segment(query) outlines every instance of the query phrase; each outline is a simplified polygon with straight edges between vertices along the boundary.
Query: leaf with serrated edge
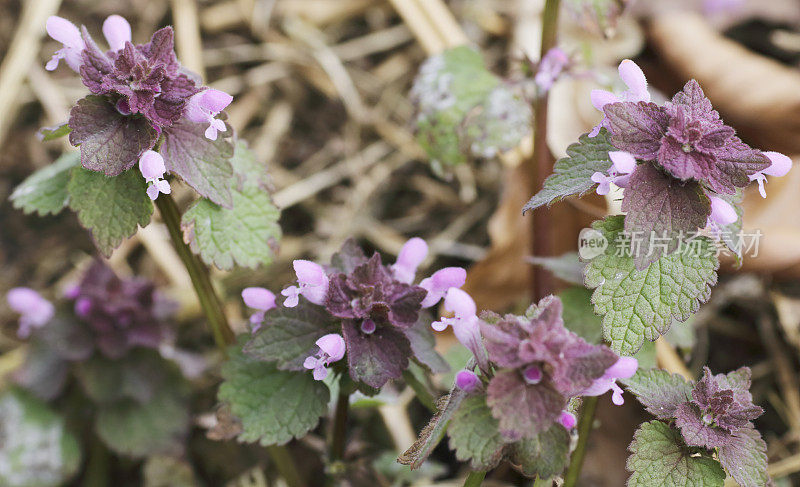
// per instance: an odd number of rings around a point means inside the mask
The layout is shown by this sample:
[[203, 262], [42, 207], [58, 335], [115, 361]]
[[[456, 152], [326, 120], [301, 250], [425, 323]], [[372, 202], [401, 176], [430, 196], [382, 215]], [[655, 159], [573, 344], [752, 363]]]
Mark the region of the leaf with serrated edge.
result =
[[244, 355], [238, 347], [234, 346], [229, 349], [229, 359], [222, 367], [223, 382], [219, 387], [218, 398], [229, 405], [233, 414], [241, 420], [243, 431], [237, 438], [243, 442], [258, 442], [262, 445], [281, 445], [304, 435], [318, 424], [320, 417], [326, 413], [329, 399], [329, 390], [323, 382], [314, 380], [310, 371], [299, 372], [278, 370], [274, 364], [257, 361]]
[[555, 424], [546, 431], [531, 439], [525, 439], [507, 447], [511, 463], [523, 474], [529, 477], [549, 478], [561, 473], [566, 466], [569, 458], [570, 436], [566, 429], [559, 424]]
[[82, 166], [90, 170], [101, 172], [109, 176], [116, 176], [135, 165], [142, 153], [152, 148], [158, 137], [157, 133], [143, 116], [122, 116], [110, 101], [103, 97], [90, 95], [80, 100], [71, 110], [69, 122], [70, 129], [69, 139], [72, 146], [80, 146]]
[[77, 213], [80, 223], [91, 232], [95, 242], [101, 253], [107, 257], [127, 238], [135, 234], [139, 226], [145, 227], [149, 222], [153, 211], [153, 205], [146, 193], [146, 183], [137, 170], [131, 170], [114, 177], [106, 177], [101, 173], [87, 170], [81, 167], [76, 167], [72, 171], [68, 185], [69, 199], [69, 206]]
[[279, 369], [302, 371], [305, 358], [315, 353], [318, 348], [315, 343], [321, 336], [337, 331], [338, 325], [324, 309], [305, 300], [301, 300], [298, 306], [292, 308], [278, 307], [268, 311], [260, 328], [244, 346], [244, 353], [250, 357], [260, 361], [275, 362]]
[[42, 216], [49, 214], [57, 214], [68, 204], [69, 196], [67, 189], [71, 170], [80, 163], [80, 156], [78, 152], [67, 152], [57, 159], [54, 163], [36, 171], [15, 188], [10, 197], [14, 207], [22, 210], [27, 214], [35, 212]]
[[230, 160], [234, 153], [234, 146], [230, 139], [230, 129], [224, 133], [220, 133], [215, 141], [208, 140], [205, 136], [205, 128], [203, 124], [182, 121], [173, 125], [165, 131], [165, 136], [161, 151], [167, 171], [179, 176], [202, 196], [219, 205], [229, 208], [234, 204], [231, 192], [231, 179], [234, 173]]
[[616, 353], [623, 355], [632, 355], [640, 348], [645, 339], [653, 341], [668, 330], [673, 319], [681, 322], [686, 320], [710, 297], [712, 285], [716, 284], [719, 262], [711, 250], [713, 244], [703, 236], [696, 241], [701, 251], [691, 248], [661, 257], [644, 270], [636, 270], [632, 256], [617, 254], [617, 238], [623, 230], [623, 216], [612, 216], [593, 224], [593, 228], [601, 232], [609, 243], [605, 252], [591, 260], [586, 268], [585, 283], [588, 288], [595, 288], [592, 298], [596, 313], [603, 315], [604, 336]]
[[451, 448], [455, 450], [456, 458], [461, 461], [469, 461], [472, 468], [478, 470], [489, 470], [498, 464], [502, 457], [505, 442], [498, 429], [498, 421], [493, 417], [488, 405], [484, 394], [474, 394], [465, 398], [455, 413], [448, 428], [449, 444]]
[[767, 470], [768, 461], [767, 456], [767, 447], [759, 432], [752, 428], [743, 428], [733, 434], [733, 438], [729, 444], [719, 448], [718, 455], [720, 462], [731, 477], [742, 487], [760, 487], [768, 485], [769, 477]]
[[653, 369], [649, 370], [640, 370], [630, 378], [621, 380], [629, 392], [635, 395], [641, 404], [652, 414], [658, 418], [668, 420], [674, 418], [677, 407], [684, 402], [691, 400], [692, 385], [679, 375], [670, 373], [660, 369]]
[[421, 432], [418, 438], [411, 447], [407, 450], [398, 458], [398, 462], [405, 465], [409, 465], [413, 469], [419, 468], [433, 451], [444, 436], [451, 419], [466, 396], [464, 391], [454, 386], [449, 394], [440, 398], [437, 403], [437, 412]]
[[691, 450], [683, 444], [679, 433], [660, 421], [651, 421], [641, 425], [634, 435], [634, 439], [628, 449], [631, 453], [625, 465], [632, 474], [628, 481], [628, 487], [722, 487], [725, 479], [725, 472], [717, 461], [704, 454], [693, 454]]
[[[625, 231], [631, 235], [640, 235], [644, 240], [639, 251], [633, 256], [637, 270], [643, 270], [662, 255], [671, 253], [679, 247], [679, 235], [688, 235], [700, 228], [705, 227], [707, 218], [710, 213], [710, 201], [696, 181], [683, 182], [661, 171], [651, 164], [647, 163], [638, 166], [632, 175], [622, 201], [622, 211], [627, 212], [625, 219]], [[666, 241], [664, 246], [658, 244]]]
[[544, 182], [543, 188], [523, 207], [523, 213], [537, 208], [544, 205], [549, 205], [568, 196], [575, 195], [581, 196], [590, 190], [596, 183], [591, 180], [591, 176], [596, 172], [607, 173], [612, 164], [607, 152], [617, 150], [610, 142], [608, 132], [602, 128], [600, 132], [596, 137], [590, 137], [586, 134], [582, 135], [577, 143], [570, 145], [567, 149], [567, 156], [556, 162], [554, 166], [554, 172]]

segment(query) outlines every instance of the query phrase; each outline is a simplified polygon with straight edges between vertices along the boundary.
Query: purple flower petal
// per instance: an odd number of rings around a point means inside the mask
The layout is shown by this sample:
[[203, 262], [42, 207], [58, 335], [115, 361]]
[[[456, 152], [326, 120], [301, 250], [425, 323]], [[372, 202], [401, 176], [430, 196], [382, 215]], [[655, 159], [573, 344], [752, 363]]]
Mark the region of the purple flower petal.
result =
[[792, 161], [789, 157], [777, 152], [770, 151], [762, 153], [771, 161], [771, 165], [760, 172], [764, 174], [779, 177], [786, 175], [792, 166]]
[[146, 150], [139, 159], [139, 168], [142, 175], [146, 181], [150, 182], [163, 177], [166, 170], [163, 157], [159, 153], [152, 150]]
[[328, 356], [326, 363], [330, 364], [331, 363], [340, 360], [344, 357], [346, 350], [345, 341], [341, 335], [334, 333], [323, 336], [316, 341], [316, 345]]
[[423, 239], [416, 237], [407, 241], [403, 246], [394, 265], [392, 266], [392, 270], [396, 279], [402, 282], [409, 284], [413, 281], [418, 267], [424, 260], [428, 253], [428, 245]]
[[616, 103], [621, 101], [618, 96], [608, 91], [604, 90], [597, 89], [593, 89], [590, 94], [591, 103], [597, 110], [602, 111], [605, 106], [612, 103]]
[[598, 183], [598, 187], [596, 189], [597, 194], [602, 196], [607, 195], [610, 191], [610, 184], [612, 181], [614, 179], [600, 172], [596, 172], [591, 176], [591, 180], [596, 183]]
[[561, 416], [560, 414], [559, 422], [565, 429], [570, 430], [574, 428], [577, 424], [577, 419], [574, 414], [566, 411], [562, 411]]
[[324, 303], [328, 287], [328, 278], [323, 267], [313, 262], [305, 260], [294, 260], [293, 267], [297, 276], [299, 287], [299, 293], [305, 296], [310, 302], [320, 305]]
[[463, 369], [456, 374], [455, 381], [455, 385], [460, 389], [468, 393], [476, 390], [480, 386], [481, 382], [477, 375], [473, 372], [467, 369]]
[[275, 296], [271, 291], [261, 287], [249, 287], [242, 290], [241, 296], [246, 306], [263, 311], [267, 311], [276, 307]]
[[738, 218], [735, 208], [726, 201], [716, 196], [711, 196], [709, 197], [711, 204], [711, 211], [709, 219], [717, 225], [722, 226], [736, 222]]
[[421, 281], [419, 285], [428, 292], [422, 303], [422, 308], [427, 308], [433, 306], [443, 298], [450, 288], [459, 288], [465, 284], [467, 274], [465, 269], [458, 267], [447, 267], [435, 272], [432, 276]]
[[651, 98], [647, 88], [647, 82], [644, 74], [639, 66], [634, 62], [628, 59], [624, 59], [619, 65], [618, 70], [621, 80], [627, 85], [629, 89], [626, 93], [626, 101], [644, 101], [649, 102]]
[[611, 151], [608, 153], [613, 165], [613, 167], [618, 174], [629, 174], [633, 172], [636, 167], [636, 161], [633, 155], [625, 151]]
[[131, 42], [132, 37], [131, 32], [131, 27], [126, 19], [119, 15], [111, 15], [103, 22], [102, 31], [112, 51], [118, 51], [124, 48], [126, 42]]
[[55, 311], [54, 306], [37, 292], [32, 289], [24, 287], [11, 288], [6, 297], [10, 308], [21, 315], [20, 317], [18, 335], [21, 338], [27, 338], [35, 328], [40, 328], [47, 324], [53, 317]]
[[286, 298], [283, 303], [285, 307], [294, 307], [298, 305], [301, 292], [300, 288], [296, 286], [289, 286], [281, 291], [281, 295], [286, 296]]
[[64, 47], [56, 52], [50, 61], [46, 65], [46, 70], [55, 70], [60, 59], [65, 59], [70, 68], [78, 72], [82, 63], [81, 53], [86, 46], [77, 27], [69, 21], [63, 18], [56, 16], [52, 16], [47, 19], [46, 28], [48, 35], [58, 42], [62, 43]]

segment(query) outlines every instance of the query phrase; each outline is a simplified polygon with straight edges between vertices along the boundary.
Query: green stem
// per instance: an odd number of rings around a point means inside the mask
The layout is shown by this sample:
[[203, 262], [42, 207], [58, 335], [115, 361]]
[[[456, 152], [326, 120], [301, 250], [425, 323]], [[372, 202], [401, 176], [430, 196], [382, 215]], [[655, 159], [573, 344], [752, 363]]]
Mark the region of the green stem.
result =
[[[552, 170], [553, 158], [547, 145], [547, 131], [548, 93], [536, 97], [533, 108], [534, 123], [533, 140], [533, 154], [527, 165], [527, 177], [533, 193], [538, 192], [543, 185], [545, 177], [549, 175]], [[552, 222], [545, 208], [541, 208], [533, 211], [532, 228], [531, 253], [535, 256], [548, 256], [553, 254], [551, 234]], [[540, 59], [544, 58], [547, 53], [556, 43], [560, 0], [546, 0], [542, 16], [542, 29]], [[532, 280], [531, 285], [532, 297], [535, 302], [553, 291], [553, 280], [551, 274], [540, 269], [534, 269], [532, 265]]]
[[228, 345], [234, 343], [235, 339], [234, 334], [227, 321], [222, 304], [212, 285], [208, 269], [184, 242], [180, 226], [181, 216], [178, 208], [173, 198], [168, 194], [162, 194], [155, 200], [161, 216], [167, 227], [174, 246], [189, 275], [202, 308], [212, 330], [215, 342], [224, 354]]
[[[181, 217], [180, 212], [173, 198], [168, 194], [162, 194], [155, 200], [161, 216], [167, 227], [174, 246], [189, 275], [202, 309], [211, 328], [216, 344], [225, 355], [227, 347], [235, 342], [235, 336], [228, 323], [221, 301], [212, 285], [208, 269], [190, 249], [183, 240], [180, 225]], [[287, 449], [282, 446], [271, 446], [266, 449], [274, 462], [278, 471], [290, 487], [301, 487], [305, 485], [301, 477], [293, 459]]]
[[584, 398], [582, 409], [578, 425], [579, 439], [575, 451], [572, 453], [570, 463], [566, 472], [563, 487], [575, 487], [578, 483], [583, 463], [585, 457], [588, 440], [594, 421], [594, 416], [598, 401], [598, 396], [590, 396]]
[[106, 486], [109, 479], [110, 453], [101, 440], [92, 434], [89, 457], [85, 471], [82, 484], [85, 487], [101, 487]]
[[469, 474], [464, 483], [462, 487], [479, 487], [484, 479], [487, 473], [486, 471], [474, 471]]
[[292, 457], [287, 448], [283, 446], [274, 445], [266, 447], [267, 451], [281, 476], [289, 487], [303, 487], [306, 485], [302, 478]]
[[435, 413], [437, 411], [436, 404], [434, 397], [426, 386], [418, 380], [414, 374], [411, 371], [407, 370], [403, 372], [403, 378], [409, 387], [415, 392], [417, 398], [426, 408]]
[[344, 456], [346, 437], [346, 431], [349, 409], [349, 393], [342, 389], [339, 394], [336, 406], [334, 420], [331, 429], [330, 434], [329, 455], [331, 463], [338, 462], [342, 460]]
[[534, 481], [533, 487], [552, 487], [553, 483], [552, 479], [543, 479], [537, 476], [535, 480]]

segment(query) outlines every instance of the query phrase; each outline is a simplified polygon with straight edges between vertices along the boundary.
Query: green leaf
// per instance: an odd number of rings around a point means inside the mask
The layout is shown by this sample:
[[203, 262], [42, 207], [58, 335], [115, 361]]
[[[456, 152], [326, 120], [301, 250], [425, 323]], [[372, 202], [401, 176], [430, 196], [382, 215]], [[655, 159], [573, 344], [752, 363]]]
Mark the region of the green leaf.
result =
[[175, 453], [180, 451], [182, 443], [188, 429], [190, 417], [188, 404], [180, 388], [162, 387], [148, 401], [143, 403], [130, 399], [104, 404], [99, 407], [95, 420], [95, 431], [108, 447], [120, 454], [138, 457], [161, 453]]
[[392, 452], [384, 452], [373, 461], [373, 468], [384, 477], [392, 481], [391, 485], [396, 487], [408, 485], [430, 485], [432, 480], [446, 474], [448, 470], [446, 466], [440, 463], [432, 461], [425, 462], [418, 470], [412, 470], [409, 466], [400, 464], [396, 461], [397, 455]]
[[430, 371], [436, 374], [450, 372], [450, 367], [443, 357], [435, 350], [436, 338], [430, 325], [433, 320], [428, 312], [423, 312], [416, 323], [412, 326], [404, 330], [405, 334], [409, 341], [413, 355], [416, 360]]
[[628, 481], [628, 487], [720, 487], [724, 484], [725, 472], [717, 461], [704, 453], [696, 453], [683, 444], [680, 433], [659, 421], [651, 421], [641, 425], [634, 435], [634, 439], [628, 449], [632, 453], [627, 461], [626, 468], [633, 473]]
[[182, 217], [181, 225], [185, 241], [188, 242], [193, 252], [201, 256], [204, 262], [225, 270], [231, 269], [236, 264], [240, 266], [254, 268], [262, 264], [269, 264], [272, 260], [274, 251], [281, 236], [281, 229], [278, 223], [280, 213], [266, 188], [266, 168], [257, 164], [253, 153], [247, 149], [245, 143], [240, 141], [230, 162], [239, 181], [237, 185], [231, 187], [232, 207], [226, 208], [204, 198], [197, 201]]
[[314, 354], [318, 348], [315, 343], [320, 337], [336, 331], [338, 322], [332, 320], [331, 316], [323, 307], [312, 304], [305, 300], [301, 300], [298, 306], [292, 308], [282, 307], [273, 308], [266, 313], [261, 327], [245, 345], [243, 350], [246, 355], [258, 361], [275, 362], [277, 369], [303, 371], [303, 362], [306, 357]]
[[488, 470], [497, 465], [502, 458], [505, 443], [499, 429], [498, 421], [492, 416], [492, 412], [486, 402], [486, 396], [482, 394], [475, 394], [466, 397], [458, 408], [453, 416], [448, 429], [449, 443], [450, 447], [455, 450], [456, 458], [461, 461], [469, 461], [472, 468], [476, 470]]
[[323, 382], [314, 380], [310, 371], [299, 372], [278, 370], [274, 364], [257, 361], [243, 354], [239, 348], [235, 346], [229, 349], [229, 359], [222, 367], [223, 382], [219, 387], [218, 398], [229, 405], [233, 414], [241, 420], [243, 429], [238, 439], [243, 442], [259, 442], [263, 446], [285, 444], [292, 439], [301, 437], [318, 424], [320, 417], [326, 413], [329, 399], [329, 391]]
[[421, 432], [418, 438], [411, 447], [398, 457], [398, 462], [404, 465], [408, 465], [413, 469], [419, 468], [430, 455], [443, 438], [446, 431], [451, 420], [466, 396], [462, 390], [454, 386], [449, 393], [438, 400], [437, 407], [437, 412]]
[[108, 177], [98, 172], [87, 170], [81, 167], [77, 167], [72, 170], [71, 177], [67, 187], [69, 194], [69, 206], [77, 213], [79, 221], [85, 228], [89, 229], [100, 252], [107, 257], [127, 238], [135, 234], [139, 226], [145, 227], [149, 222], [153, 211], [153, 205], [146, 193], [146, 183], [137, 170], [130, 170], [114, 177]]
[[67, 189], [71, 170], [79, 164], [80, 157], [78, 152], [66, 152], [52, 164], [37, 171], [16, 187], [10, 197], [14, 207], [22, 210], [26, 214], [36, 212], [41, 216], [58, 213], [69, 203], [69, 195]]
[[583, 286], [583, 278], [585, 263], [581, 262], [577, 252], [569, 252], [556, 257], [530, 257], [529, 260], [533, 265], [537, 265], [548, 271], [558, 278], [568, 283], [579, 286]]
[[149, 402], [159, 389], [181, 383], [182, 377], [174, 364], [165, 360], [154, 350], [140, 348], [132, 351], [122, 359], [110, 359], [100, 355], [96, 355], [90, 359], [77, 364], [75, 368], [75, 376], [89, 398], [98, 403], [110, 403], [125, 399], [132, 399], [140, 403]]
[[657, 260], [641, 272], [635, 268], [633, 258], [618, 250], [618, 243], [623, 236], [623, 216], [612, 216], [593, 224], [594, 229], [600, 231], [609, 243], [604, 253], [591, 260], [586, 269], [585, 284], [590, 288], [595, 288], [592, 298], [596, 313], [603, 315], [603, 335], [617, 354], [631, 355], [638, 351], [645, 339], [653, 341], [668, 330], [673, 320], [685, 321], [710, 297], [712, 285], [716, 283], [719, 263], [713, 251], [713, 243], [703, 236], [695, 240], [696, 247], [687, 246]]
[[674, 418], [677, 407], [681, 404], [691, 399], [692, 384], [688, 382], [678, 374], [672, 374], [666, 371], [659, 369], [644, 370], [640, 369], [630, 378], [621, 380], [629, 392], [635, 395], [641, 404], [652, 414], [658, 418], [668, 420]]
[[0, 395], [0, 485], [7, 487], [55, 487], [63, 484], [78, 471], [81, 461], [81, 452], [77, 441], [73, 435], [66, 431], [63, 419], [50, 410], [47, 405], [24, 391], [16, 389], [11, 389]]
[[205, 125], [186, 121], [182, 121], [174, 124], [165, 131], [165, 137], [161, 149], [167, 171], [178, 175], [190, 186], [202, 196], [219, 205], [229, 208], [233, 205], [231, 190], [231, 178], [233, 174], [233, 168], [230, 160], [234, 153], [234, 146], [229, 138], [231, 134], [230, 127], [225, 133], [221, 133], [215, 141], [208, 140], [205, 136]]
[[565, 327], [578, 335], [589, 343], [597, 344], [601, 342], [602, 338], [602, 319], [594, 312], [591, 300], [592, 291], [581, 287], [570, 287], [558, 293], [563, 305], [563, 313], [562, 315]]
[[72, 130], [67, 122], [63, 124], [58, 126], [48, 127], [43, 127], [37, 132], [37, 136], [41, 141], [45, 142], [55, 140], [64, 136], [68, 135]]
[[570, 435], [561, 425], [555, 424], [546, 431], [533, 438], [523, 440], [513, 444], [508, 448], [509, 460], [520, 472], [529, 477], [549, 478], [559, 474], [565, 469], [569, 458], [570, 448]]
[[608, 133], [606, 129], [601, 129], [597, 136], [590, 138], [587, 133], [580, 137], [578, 142], [571, 145], [567, 148], [567, 156], [557, 161], [554, 166], [554, 172], [544, 182], [543, 188], [524, 206], [523, 213], [537, 208], [544, 205], [549, 205], [568, 196], [575, 195], [581, 196], [587, 192], [596, 184], [590, 179], [594, 172], [606, 173], [612, 164], [607, 152], [617, 150], [610, 142]]

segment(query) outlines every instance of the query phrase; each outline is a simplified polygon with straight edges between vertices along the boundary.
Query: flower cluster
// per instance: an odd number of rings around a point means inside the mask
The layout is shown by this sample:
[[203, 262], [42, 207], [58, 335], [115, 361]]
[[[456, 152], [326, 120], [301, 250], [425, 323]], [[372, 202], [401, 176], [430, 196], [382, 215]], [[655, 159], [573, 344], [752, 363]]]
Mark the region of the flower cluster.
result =
[[[293, 264], [298, 283], [285, 288], [281, 293], [285, 298], [282, 304], [285, 308], [322, 307], [329, 320], [341, 324], [341, 333], [327, 333], [316, 341], [316, 352], [304, 359], [303, 367], [313, 371], [315, 379], [321, 380], [327, 376], [329, 366], [347, 356], [348, 372], [354, 381], [375, 388], [381, 388], [388, 380], [399, 378], [414, 355], [416, 336], [420, 333], [421, 311], [435, 305], [448, 293], [464, 285], [467, 271], [455, 267], [445, 268], [413, 285], [417, 269], [428, 254], [428, 246], [422, 239], [412, 238], [402, 248], [395, 263], [391, 265], [384, 265], [378, 252], [368, 258], [354, 242], [348, 241], [334, 257], [331, 265], [327, 267], [305, 260], [296, 260]], [[275, 296], [270, 291], [260, 288], [246, 288], [242, 294], [246, 304], [257, 311], [250, 319], [254, 332], [270, 325], [270, 310], [276, 309]]]
[[688, 447], [699, 448], [701, 452], [713, 453], [727, 472], [742, 486], [771, 485], [767, 471], [766, 445], [752, 422], [765, 411], [754, 403], [750, 392], [751, 374], [750, 368], [744, 367], [727, 374], [712, 374], [709, 368], [705, 366], [702, 378], [696, 382], [688, 382], [681, 377], [656, 369], [639, 373], [624, 382], [627, 388], [651, 414], [670, 425]]
[[77, 317], [88, 325], [94, 337], [94, 341], [99, 351], [110, 358], [118, 358], [123, 356], [134, 347], [158, 348], [166, 337], [165, 319], [174, 311], [174, 306], [157, 292], [153, 283], [143, 278], [120, 279], [107, 265], [97, 259], [86, 271], [81, 281], [66, 292], [65, 296], [74, 302], [74, 310]]
[[70, 142], [75, 146], [81, 146], [81, 162], [86, 169], [103, 172], [109, 176], [115, 176], [129, 169], [139, 161], [141, 171], [148, 183], [148, 194], [153, 200], [161, 193], [169, 193], [169, 185], [163, 178], [167, 171], [177, 173], [195, 187], [192, 171], [179, 159], [165, 161], [153, 151], [160, 138], [166, 146], [189, 148], [198, 145], [191, 125], [205, 126], [204, 135], [210, 141], [216, 140], [220, 132], [227, 132], [227, 125], [217, 116], [232, 102], [232, 97], [221, 91], [202, 86], [198, 77], [181, 66], [174, 51], [174, 35], [171, 27], [162, 28], [153, 34], [149, 42], [133, 45], [130, 24], [117, 14], [105, 19], [102, 30], [109, 49], [101, 49], [84, 27], [80, 30], [68, 20], [55, 16], [48, 19], [46, 26], [48, 34], [63, 45], [45, 66], [49, 70], [54, 70], [62, 59], [77, 73], [92, 94], [79, 101], [70, 114]]
[[619, 357], [604, 345], [591, 345], [564, 327], [561, 300], [552, 296], [543, 299], [524, 316], [509, 315], [501, 316], [486, 312], [479, 318], [475, 313], [475, 304], [467, 294], [458, 289], [450, 289], [445, 300], [445, 308], [455, 315], [434, 324], [435, 330], [451, 324], [458, 339], [474, 353], [480, 374], [464, 369], [456, 375], [456, 386], [468, 393], [483, 393], [502, 434], [509, 442], [534, 436], [548, 429], [557, 422], [569, 429], [575, 426], [575, 416], [566, 409], [572, 397], [601, 395], [611, 390], [614, 404], [623, 404], [622, 391], [616, 383], [617, 379], [630, 377], [637, 371], [638, 361], [630, 357]]
[[[608, 194], [610, 182], [626, 189], [623, 205], [624, 210], [636, 212], [642, 210], [639, 206], [636, 193], [652, 194], [652, 186], [665, 186], [675, 193], [671, 197], [677, 199], [687, 197], [678, 193], [689, 190], [705, 204], [690, 206], [687, 210], [698, 213], [695, 218], [684, 218], [688, 223], [698, 222], [714, 229], [735, 222], [738, 218], [735, 209], [726, 199], [753, 181], [757, 182], [762, 196], [766, 197], [764, 186], [767, 176], [784, 176], [791, 167], [791, 159], [776, 152], [763, 152], [751, 148], [736, 137], [734, 129], [725, 125], [696, 81], [691, 79], [669, 102], [661, 105], [651, 102], [646, 79], [640, 68], [631, 60], [624, 60], [619, 67], [619, 75], [629, 89], [618, 95], [602, 90], [593, 90], [591, 97], [593, 105], [604, 114], [603, 120], [589, 135], [596, 136], [603, 127], [611, 134], [611, 142], [619, 151], [609, 152], [613, 165], [608, 174], [597, 172], [592, 175], [592, 181], [598, 183], [597, 193]], [[695, 228], [684, 228], [689, 232]]]

